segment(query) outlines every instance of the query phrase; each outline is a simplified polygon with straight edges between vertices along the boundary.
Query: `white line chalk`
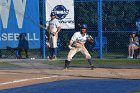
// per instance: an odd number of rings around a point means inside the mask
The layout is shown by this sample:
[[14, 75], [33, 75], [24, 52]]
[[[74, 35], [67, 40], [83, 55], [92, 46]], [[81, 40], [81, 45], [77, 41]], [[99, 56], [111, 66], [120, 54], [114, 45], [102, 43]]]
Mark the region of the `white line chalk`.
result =
[[36, 78], [24, 79], [17, 80], [6, 82], [0, 83], [0, 86], [9, 84], [18, 83], [29, 81], [35, 80], [39, 80], [46, 79], [60, 77], [56, 75], [55, 76], [51, 76], [47, 77]]

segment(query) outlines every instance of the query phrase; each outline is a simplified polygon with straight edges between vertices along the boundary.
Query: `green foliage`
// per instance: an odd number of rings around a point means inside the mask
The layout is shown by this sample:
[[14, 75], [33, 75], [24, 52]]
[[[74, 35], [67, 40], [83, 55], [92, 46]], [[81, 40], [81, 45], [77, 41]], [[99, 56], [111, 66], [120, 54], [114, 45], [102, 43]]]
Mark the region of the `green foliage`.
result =
[[[107, 1], [103, 2], [103, 30], [116, 31], [125, 31], [136, 30], [135, 23], [135, 22], [138, 17], [140, 9], [140, 3], [135, 1], [136, 2], [124, 1], [120, 1], [112, 2]], [[76, 23], [87, 23], [89, 25], [90, 29], [97, 30], [97, 12], [97, 2], [84, 2], [80, 3], [75, 3], [75, 19]]]
[[92, 29], [93, 25], [97, 24], [97, 6], [96, 2], [90, 2], [92, 3], [86, 2], [88, 3], [75, 3], [75, 22], [76, 24], [83, 23], [87, 23], [88, 27], [91, 27]]

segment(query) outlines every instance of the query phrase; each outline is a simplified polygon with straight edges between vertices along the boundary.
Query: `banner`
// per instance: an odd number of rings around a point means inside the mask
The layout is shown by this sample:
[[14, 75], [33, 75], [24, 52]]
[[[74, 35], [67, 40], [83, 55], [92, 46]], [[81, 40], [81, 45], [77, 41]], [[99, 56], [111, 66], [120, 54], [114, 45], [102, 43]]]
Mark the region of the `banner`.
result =
[[[40, 30], [39, 23], [40, 25], [39, 14], [39, 0], [0, 0], [0, 49], [14, 48], [18, 48], [19, 46], [24, 47], [19, 44], [21, 44], [29, 48], [40, 48]], [[28, 45], [25, 45], [26, 44]]]
[[54, 12], [56, 16], [56, 17], [59, 21], [61, 24], [61, 28], [64, 29], [73, 29], [75, 28], [74, 21], [74, 0], [46, 0], [46, 21], [47, 19], [46, 25], [48, 25], [48, 23], [50, 20], [50, 16], [51, 12]]

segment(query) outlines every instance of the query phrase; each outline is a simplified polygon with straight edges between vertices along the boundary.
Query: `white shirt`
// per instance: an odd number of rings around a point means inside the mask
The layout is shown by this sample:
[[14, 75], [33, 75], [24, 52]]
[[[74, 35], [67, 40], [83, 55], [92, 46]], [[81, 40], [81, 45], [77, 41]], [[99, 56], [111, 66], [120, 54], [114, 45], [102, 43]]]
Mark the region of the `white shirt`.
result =
[[85, 34], [84, 36], [80, 33], [82, 32], [75, 32], [71, 39], [73, 42], [78, 42], [84, 44], [85, 44], [85, 43], [87, 39], [87, 36], [89, 35]]
[[60, 24], [57, 19], [54, 19], [49, 22], [49, 27], [50, 33], [56, 32], [58, 27], [60, 27]]

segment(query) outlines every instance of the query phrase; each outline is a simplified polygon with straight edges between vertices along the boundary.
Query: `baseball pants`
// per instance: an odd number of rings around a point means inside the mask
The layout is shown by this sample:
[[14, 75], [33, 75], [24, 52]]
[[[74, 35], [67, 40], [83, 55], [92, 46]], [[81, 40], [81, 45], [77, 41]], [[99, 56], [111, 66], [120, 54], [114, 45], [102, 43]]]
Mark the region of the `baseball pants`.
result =
[[91, 59], [91, 56], [88, 51], [85, 47], [84, 45], [80, 47], [75, 48], [77, 47], [73, 47], [68, 54], [67, 59], [69, 61], [71, 61], [73, 57], [77, 52], [81, 52], [85, 57], [87, 59]]

